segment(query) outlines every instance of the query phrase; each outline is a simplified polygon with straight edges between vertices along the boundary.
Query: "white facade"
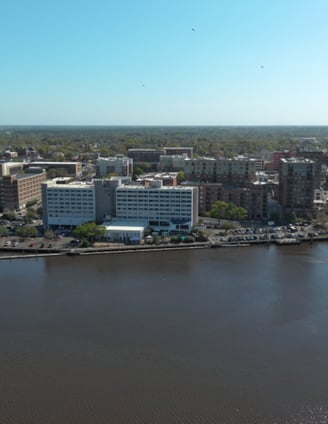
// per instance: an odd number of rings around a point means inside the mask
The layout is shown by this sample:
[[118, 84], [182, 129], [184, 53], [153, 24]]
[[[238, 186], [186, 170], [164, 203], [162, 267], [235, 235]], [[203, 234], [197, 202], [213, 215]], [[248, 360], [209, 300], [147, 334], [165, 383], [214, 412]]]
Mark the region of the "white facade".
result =
[[198, 214], [198, 191], [196, 187], [174, 187], [162, 186], [160, 181], [156, 181], [149, 187], [133, 185], [118, 187], [116, 193], [116, 217], [121, 219], [142, 220], [146, 220], [150, 226], [156, 229], [175, 230], [190, 230], [193, 225], [197, 222]]
[[95, 221], [96, 215], [95, 189], [94, 184], [79, 183], [65, 184], [56, 184], [56, 181], [51, 181], [43, 184], [42, 198], [44, 222], [45, 227], [54, 226], [76, 226], [91, 221]]
[[115, 199], [107, 198], [102, 190], [97, 191], [95, 183], [57, 183], [53, 180], [42, 184], [42, 198], [44, 227], [57, 226], [77, 226], [90, 221], [97, 221], [97, 209], [101, 203], [106, 203], [116, 201], [116, 219], [125, 220], [127, 225], [131, 227], [131, 221], [141, 221], [157, 230], [174, 231], [190, 231], [193, 225], [197, 223], [198, 215], [198, 187], [162, 186], [162, 181], [152, 181], [150, 186], [132, 185], [120, 185], [113, 187]]
[[114, 157], [102, 158], [98, 158], [96, 162], [96, 173], [97, 177], [105, 177], [109, 174], [113, 173], [122, 176], [130, 176], [133, 171], [133, 160], [123, 155], [119, 154]]
[[138, 223], [134, 222], [118, 221], [114, 220], [112, 223], [108, 224], [104, 223], [103, 225], [106, 229], [105, 237], [110, 241], [115, 242], [123, 242], [140, 243], [143, 238], [145, 228], [147, 225], [147, 223]]
[[160, 158], [159, 169], [162, 170], [170, 170], [179, 171], [184, 169], [184, 163], [186, 158], [188, 157], [187, 154], [183, 154], [185, 155], [161, 155]]
[[314, 192], [314, 202], [316, 206], [327, 206], [328, 204], [328, 191], [323, 189], [316, 189]]
[[24, 163], [22, 162], [3, 162], [5, 163], [0, 163], [0, 176], [11, 175], [15, 174], [19, 172], [23, 169]]

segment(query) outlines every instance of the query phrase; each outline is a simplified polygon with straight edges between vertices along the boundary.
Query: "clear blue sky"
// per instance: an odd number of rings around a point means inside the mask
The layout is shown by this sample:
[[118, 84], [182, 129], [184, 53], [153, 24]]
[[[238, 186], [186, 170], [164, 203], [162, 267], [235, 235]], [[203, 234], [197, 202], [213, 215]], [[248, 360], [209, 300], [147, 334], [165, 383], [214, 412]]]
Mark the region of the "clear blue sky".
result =
[[0, 6], [0, 125], [26, 124], [49, 125], [57, 124], [89, 125], [328, 125], [328, 0], [45, 0], [2, 0]]

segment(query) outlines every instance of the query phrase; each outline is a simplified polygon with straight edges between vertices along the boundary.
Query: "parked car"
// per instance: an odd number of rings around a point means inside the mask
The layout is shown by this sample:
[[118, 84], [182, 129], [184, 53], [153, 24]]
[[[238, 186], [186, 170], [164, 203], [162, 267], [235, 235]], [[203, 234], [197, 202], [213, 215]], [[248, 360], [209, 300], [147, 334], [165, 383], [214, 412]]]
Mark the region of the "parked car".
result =
[[71, 245], [77, 245], [81, 243], [82, 242], [78, 239], [72, 239], [70, 242]]

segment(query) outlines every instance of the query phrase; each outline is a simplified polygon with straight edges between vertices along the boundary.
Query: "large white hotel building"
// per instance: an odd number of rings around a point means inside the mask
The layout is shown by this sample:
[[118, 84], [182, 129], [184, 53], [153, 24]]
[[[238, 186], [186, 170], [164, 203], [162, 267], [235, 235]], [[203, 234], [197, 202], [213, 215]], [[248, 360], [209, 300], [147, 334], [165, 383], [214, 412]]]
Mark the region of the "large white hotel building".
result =
[[[125, 220], [127, 224], [138, 221], [143, 222], [157, 230], [176, 231], [188, 231], [197, 223], [198, 215], [198, 187], [180, 187], [162, 186], [162, 181], [151, 181], [147, 186], [137, 185], [124, 185], [120, 183], [113, 184], [111, 188], [100, 187], [96, 180], [91, 183], [60, 183], [53, 181], [44, 183], [42, 188], [43, 216], [45, 229], [51, 226], [76, 226], [86, 222], [93, 221], [103, 222], [109, 214], [120, 221]], [[101, 207], [101, 213], [96, 209]], [[110, 182], [112, 180], [98, 180]]]
[[46, 182], [42, 186], [42, 202], [44, 227], [48, 228], [52, 226], [77, 226], [90, 221], [95, 221], [96, 216], [95, 197], [95, 189], [94, 184], [78, 183], [59, 183], [55, 180]]
[[198, 216], [198, 189], [195, 187], [182, 187], [162, 186], [162, 181], [152, 181], [149, 186], [131, 185], [119, 186], [116, 191], [116, 217], [121, 219], [138, 220], [142, 220], [147, 221], [150, 226], [159, 229], [165, 229], [170, 231], [177, 230], [190, 230], [193, 225], [197, 222]]

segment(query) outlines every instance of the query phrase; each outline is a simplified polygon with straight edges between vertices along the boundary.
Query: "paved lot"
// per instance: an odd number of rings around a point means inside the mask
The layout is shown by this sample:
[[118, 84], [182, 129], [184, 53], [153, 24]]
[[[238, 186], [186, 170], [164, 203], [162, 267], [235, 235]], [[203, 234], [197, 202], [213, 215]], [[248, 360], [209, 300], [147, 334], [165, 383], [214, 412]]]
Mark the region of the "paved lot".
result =
[[59, 249], [73, 247], [70, 243], [72, 239], [71, 237], [59, 238], [52, 240], [42, 237], [28, 238], [23, 239], [16, 236], [12, 236], [8, 237], [1, 237], [0, 248], [24, 249], [29, 249], [33, 250], [38, 249], [43, 249], [41, 248], [48, 249], [52, 248], [55, 249]]

